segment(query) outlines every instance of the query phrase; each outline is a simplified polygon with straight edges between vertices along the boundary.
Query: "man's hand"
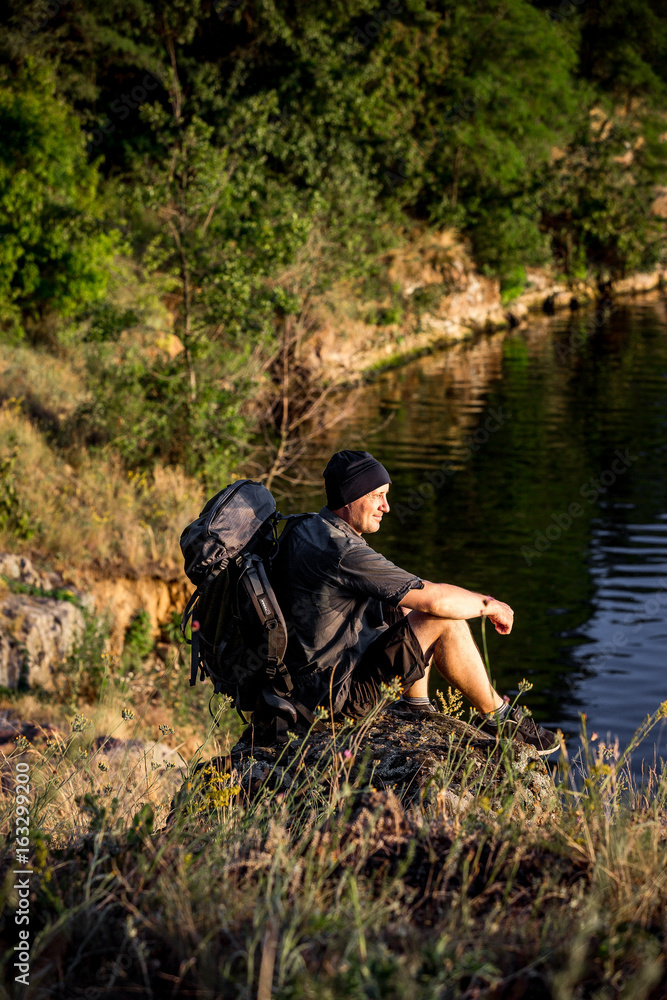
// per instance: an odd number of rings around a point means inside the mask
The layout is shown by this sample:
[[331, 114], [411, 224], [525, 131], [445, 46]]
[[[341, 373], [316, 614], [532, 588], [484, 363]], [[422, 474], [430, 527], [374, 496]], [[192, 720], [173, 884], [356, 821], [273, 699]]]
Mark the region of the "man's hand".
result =
[[489, 619], [493, 624], [497, 632], [501, 634], [510, 634], [513, 625], [514, 613], [510, 606], [503, 602], [488, 597], [485, 603], [485, 609], [482, 615]]

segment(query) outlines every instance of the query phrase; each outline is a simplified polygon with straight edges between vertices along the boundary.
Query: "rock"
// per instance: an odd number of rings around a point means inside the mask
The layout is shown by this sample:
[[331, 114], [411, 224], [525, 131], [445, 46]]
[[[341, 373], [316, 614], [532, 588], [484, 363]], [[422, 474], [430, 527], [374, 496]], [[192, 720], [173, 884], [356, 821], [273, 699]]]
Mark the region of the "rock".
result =
[[404, 717], [391, 708], [378, 716], [355, 725], [337, 728], [334, 747], [331, 730], [295, 738], [287, 747], [260, 746], [261, 735], [250, 728], [220, 766], [237, 772], [242, 786], [251, 796], [266, 784], [284, 791], [297, 786], [309, 772], [320, 772], [324, 761], [331, 770], [331, 781], [359, 780], [360, 788], [393, 791], [400, 794], [404, 803], [430, 801], [443, 816], [455, 816], [472, 805], [476, 794], [482, 793], [489, 808], [499, 808], [503, 799], [511, 792], [529, 811], [548, 806], [553, 797], [554, 786], [545, 762], [531, 746], [513, 741], [497, 742], [466, 723], [441, 714], [424, 713], [414, 717]]
[[54, 690], [54, 673], [70, 651], [83, 629], [84, 623], [82, 610], [71, 602], [45, 597], [38, 597], [21, 594], [9, 594], [0, 603], [0, 685], [14, 689], [20, 681], [49, 690]]
[[648, 273], [640, 273], [634, 274], [626, 278], [620, 279], [614, 283], [613, 290], [616, 295], [631, 295], [644, 294], [657, 288], [664, 282], [665, 276], [665, 272], [659, 270]]
[[9, 580], [17, 581], [28, 586], [47, 591], [60, 587], [63, 583], [62, 578], [57, 574], [38, 571], [27, 557], [11, 553], [0, 553], [0, 575]]
[[157, 636], [161, 624], [169, 622], [174, 611], [182, 612], [193, 589], [190, 583], [183, 577], [176, 580], [164, 580], [156, 577], [142, 576], [132, 579], [121, 576], [90, 581], [90, 596], [99, 615], [110, 614], [111, 624], [111, 648], [118, 652], [122, 650], [126, 629], [138, 611], [146, 611], [149, 615], [154, 635]]

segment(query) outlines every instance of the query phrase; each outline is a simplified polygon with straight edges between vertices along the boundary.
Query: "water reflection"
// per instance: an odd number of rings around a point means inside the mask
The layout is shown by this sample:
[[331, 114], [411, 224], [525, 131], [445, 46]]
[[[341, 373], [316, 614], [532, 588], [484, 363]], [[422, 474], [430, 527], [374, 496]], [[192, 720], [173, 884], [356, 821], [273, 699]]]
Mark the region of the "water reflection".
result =
[[[618, 737], [623, 747], [641, 721], [667, 697], [664, 679], [667, 596], [667, 349], [665, 303], [659, 299], [602, 313], [538, 322], [523, 330], [481, 337], [381, 376], [364, 390], [352, 419], [319, 440], [309, 460], [309, 474], [317, 480], [330, 453], [344, 446], [372, 450], [392, 472], [392, 512], [371, 542], [395, 562], [423, 576], [493, 593], [513, 605], [517, 620], [511, 637], [488, 636], [494, 678], [502, 690], [515, 691], [522, 676], [535, 683], [529, 702], [539, 720], [577, 734], [580, 711], [587, 712], [589, 728]], [[284, 512], [319, 508], [322, 494], [312, 490], [279, 499]], [[664, 733], [658, 737], [658, 753], [667, 751]]]

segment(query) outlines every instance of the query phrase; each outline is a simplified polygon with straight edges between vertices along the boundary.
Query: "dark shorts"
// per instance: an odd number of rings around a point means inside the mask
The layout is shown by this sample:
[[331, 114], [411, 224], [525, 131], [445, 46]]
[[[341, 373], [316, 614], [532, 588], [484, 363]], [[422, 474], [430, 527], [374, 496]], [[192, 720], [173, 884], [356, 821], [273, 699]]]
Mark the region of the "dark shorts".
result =
[[381, 684], [389, 684], [397, 677], [403, 689], [408, 688], [425, 674], [427, 667], [425, 656], [406, 616], [402, 615], [400, 620], [394, 623], [369, 645], [354, 669], [349, 695], [341, 713], [359, 718], [367, 714], [381, 699]]

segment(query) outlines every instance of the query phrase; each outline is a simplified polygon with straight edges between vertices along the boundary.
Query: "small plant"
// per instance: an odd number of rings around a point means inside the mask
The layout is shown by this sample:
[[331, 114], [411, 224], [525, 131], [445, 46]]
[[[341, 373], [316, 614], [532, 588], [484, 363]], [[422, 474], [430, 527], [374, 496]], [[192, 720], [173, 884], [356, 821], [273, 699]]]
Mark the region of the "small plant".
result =
[[128, 672], [140, 668], [143, 662], [151, 653], [154, 647], [154, 641], [150, 616], [146, 610], [139, 610], [134, 615], [125, 631], [122, 661], [124, 672]]
[[429, 284], [415, 290], [410, 299], [410, 305], [413, 311], [420, 317], [423, 313], [431, 312], [437, 308], [443, 297], [451, 291], [451, 285], [447, 282]]
[[440, 690], [436, 691], [436, 697], [440, 703], [441, 709], [444, 714], [457, 719], [462, 717], [464, 713], [463, 696], [459, 690], [448, 686], [446, 695]]
[[15, 468], [19, 455], [17, 446], [11, 454], [0, 459], [0, 529], [9, 533], [18, 539], [27, 541], [33, 537], [39, 529], [39, 521], [35, 519], [26, 507], [19, 493], [15, 477]]
[[387, 307], [380, 307], [371, 309], [364, 317], [364, 321], [370, 325], [385, 326], [400, 324], [403, 320], [404, 316], [403, 308], [399, 305], [394, 305]]
[[46, 589], [17, 580], [13, 579], [9, 579], [4, 576], [0, 578], [12, 593], [17, 593], [40, 597], [45, 597], [60, 601], [66, 601], [82, 608], [82, 604], [80, 598], [72, 591], [66, 588], [60, 587]]
[[527, 277], [525, 267], [521, 266], [516, 266], [503, 275], [501, 282], [501, 301], [503, 305], [508, 305], [518, 297], [525, 289]]
[[98, 617], [83, 608], [84, 628], [55, 676], [58, 692], [64, 703], [71, 709], [75, 709], [80, 698], [90, 702], [98, 700], [102, 692], [107, 674], [108, 662], [109, 625], [106, 619]]

